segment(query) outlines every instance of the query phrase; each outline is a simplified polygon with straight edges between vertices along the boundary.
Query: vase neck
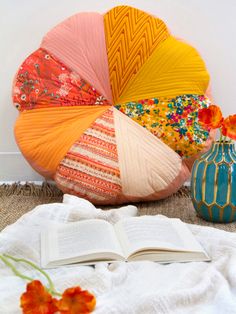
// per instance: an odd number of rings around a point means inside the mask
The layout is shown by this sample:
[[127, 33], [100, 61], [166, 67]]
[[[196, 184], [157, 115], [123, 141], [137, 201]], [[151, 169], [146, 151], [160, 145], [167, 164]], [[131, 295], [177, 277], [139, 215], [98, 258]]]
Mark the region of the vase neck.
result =
[[220, 153], [224, 153], [231, 152], [236, 153], [235, 148], [235, 146], [233, 142], [217, 142], [219, 141], [212, 143], [211, 151], [215, 151], [216, 150]]

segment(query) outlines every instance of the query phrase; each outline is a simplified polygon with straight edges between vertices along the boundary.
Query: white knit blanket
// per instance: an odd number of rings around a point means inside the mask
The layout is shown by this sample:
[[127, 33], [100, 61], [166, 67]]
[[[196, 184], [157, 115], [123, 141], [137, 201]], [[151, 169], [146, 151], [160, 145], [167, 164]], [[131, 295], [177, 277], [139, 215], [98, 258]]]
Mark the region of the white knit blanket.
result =
[[[206, 313], [217, 314], [231, 314], [236, 313], [236, 234], [222, 231], [213, 228], [191, 225], [187, 225], [211, 257], [213, 262], [174, 263], [165, 265], [151, 262], [132, 262], [128, 263], [118, 262], [112, 264], [100, 263], [96, 267], [88, 266], [68, 266], [48, 271], [58, 290], [61, 291], [70, 286], [80, 285], [83, 289], [87, 289], [96, 295], [97, 305], [94, 313], [105, 314], [119, 313], [130, 314], [137, 313], [144, 314], [161, 313], [202, 314]], [[52, 222], [61, 222], [68, 223], [82, 219], [95, 218], [105, 219], [114, 223], [124, 216], [136, 215], [137, 209], [133, 205], [107, 211], [98, 210], [89, 202], [73, 196], [64, 195], [63, 203], [40, 205], [0, 233], [0, 252], [26, 258], [36, 263], [40, 261], [40, 231]], [[19, 306], [19, 298], [25, 287], [25, 281], [13, 275], [11, 271], [1, 261], [0, 266], [0, 314], [10, 314], [21, 313]], [[18, 265], [18, 269], [31, 277], [40, 279], [45, 282], [35, 271], [23, 266]]]

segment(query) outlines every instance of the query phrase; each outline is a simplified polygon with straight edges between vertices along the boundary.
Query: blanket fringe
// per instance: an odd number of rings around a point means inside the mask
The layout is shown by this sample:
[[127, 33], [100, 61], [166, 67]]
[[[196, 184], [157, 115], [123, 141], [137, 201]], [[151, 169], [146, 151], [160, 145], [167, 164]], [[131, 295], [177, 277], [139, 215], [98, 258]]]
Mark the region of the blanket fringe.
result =
[[[30, 183], [26, 182], [25, 184], [22, 184], [18, 182], [11, 184], [4, 184], [0, 185], [0, 196], [20, 195], [27, 196], [44, 196], [55, 197], [62, 196], [63, 192], [58, 189], [54, 183], [43, 182], [40, 186], [34, 183]], [[178, 190], [173, 196], [182, 197], [190, 197], [190, 192], [188, 187], [184, 186]]]

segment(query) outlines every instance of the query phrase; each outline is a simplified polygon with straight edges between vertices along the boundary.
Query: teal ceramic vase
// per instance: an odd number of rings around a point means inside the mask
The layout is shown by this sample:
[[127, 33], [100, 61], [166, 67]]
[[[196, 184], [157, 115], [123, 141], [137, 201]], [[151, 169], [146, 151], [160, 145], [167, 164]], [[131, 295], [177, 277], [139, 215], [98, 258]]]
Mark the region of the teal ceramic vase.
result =
[[236, 220], [236, 153], [234, 144], [231, 142], [214, 142], [210, 150], [195, 161], [192, 171], [191, 184], [191, 194], [193, 205], [199, 216], [208, 221], [222, 223], [228, 223]]

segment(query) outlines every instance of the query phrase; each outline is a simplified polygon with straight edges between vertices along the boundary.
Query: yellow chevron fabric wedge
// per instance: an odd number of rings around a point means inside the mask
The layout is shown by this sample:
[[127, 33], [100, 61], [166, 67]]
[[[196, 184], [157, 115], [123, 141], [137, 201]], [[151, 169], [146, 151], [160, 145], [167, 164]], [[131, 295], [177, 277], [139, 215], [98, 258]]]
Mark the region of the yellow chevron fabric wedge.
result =
[[139, 10], [125, 6], [120, 6], [111, 10], [104, 15], [104, 22], [107, 48], [107, 52], [109, 67], [110, 79], [114, 102], [117, 102], [124, 91], [126, 87], [139, 71], [158, 46], [169, 37], [169, 33], [165, 24], [161, 20], [154, 17]]
[[13, 103], [20, 113], [15, 126], [15, 137], [21, 151], [33, 168], [46, 178], [53, 179], [61, 190], [87, 199], [96, 204], [113, 204], [161, 199], [168, 196], [177, 190], [190, 175], [191, 163], [197, 155], [209, 147], [213, 135], [198, 124], [198, 111], [211, 103], [206, 94], [209, 81], [209, 76], [203, 60], [193, 47], [173, 37], [162, 20], [140, 10], [127, 6], [118, 6], [104, 14], [94, 13], [77, 13], [56, 26], [45, 35], [38, 49], [25, 59], [17, 72], [13, 86]]

